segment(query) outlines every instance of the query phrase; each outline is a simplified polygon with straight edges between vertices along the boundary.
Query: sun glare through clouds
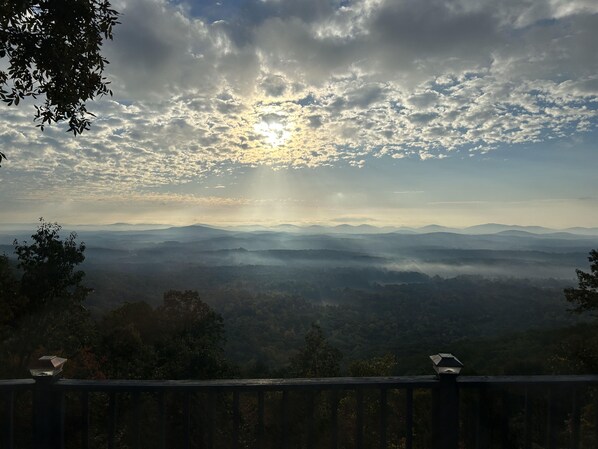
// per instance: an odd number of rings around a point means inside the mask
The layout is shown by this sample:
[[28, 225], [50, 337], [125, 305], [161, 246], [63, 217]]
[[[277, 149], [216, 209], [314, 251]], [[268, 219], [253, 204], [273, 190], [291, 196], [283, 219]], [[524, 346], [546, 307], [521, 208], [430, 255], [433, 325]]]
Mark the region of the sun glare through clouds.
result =
[[291, 136], [291, 133], [284, 121], [284, 117], [276, 114], [268, 114], [261, 117], [261, 119], [254, 127], [254, 129], [266, 144], [271, 147], [278, 147], [283, 145], [288, 141]]

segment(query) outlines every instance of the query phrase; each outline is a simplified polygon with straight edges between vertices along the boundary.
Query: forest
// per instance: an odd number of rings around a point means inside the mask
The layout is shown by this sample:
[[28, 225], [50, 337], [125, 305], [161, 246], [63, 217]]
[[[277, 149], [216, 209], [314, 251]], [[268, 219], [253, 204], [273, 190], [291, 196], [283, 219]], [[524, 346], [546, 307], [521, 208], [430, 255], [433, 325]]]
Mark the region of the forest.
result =
[[[110, 265], [86, 260], [99, 252], [97, 247], [89, 251], [73, 232], [66, 237], [59, 225], [42, 221], [29, 241], [14, 241], [13, 255], [0, 258], [1, 348], [4, 356], [3, 377], [24, 377], [29, 363], [39, 355], [53, 353], [69, 359], [67, 375], [82, 378], [174, 379], [195, 378], [322, 376], [367, 372], [373, 375], [430, 374], [428, 355], [440, 352], [455, 352], [465, 361], [467, 373], [500, 374], [583, 373], [597, 371], [596, 323], [588, 313], [573, 313], [563, 291], [574, 283], [563, 279], [492, 277], [471, 274], [446, 277], [415, 271], [399, 271], [371, 262], [379, 256], [353, 253], [353, 259], [342, 258], [342, 265], [329, 260], [340, 255], [332, 251], [300, 250], [299, 257], [288, 249], [282, 256], [292, 260], [285, 264], [250, 264], [166, 263], [162, 266], [147, 260]], [[330, 365], [313, 373], [307, 355], [329, 359]], [[296, 258], [326, 258], [326, 264], [296, 263]]]
[[[151, 289], [170, 280], [176, 287], [186, 268], [156, 271], [156, 264], [141, 264], [151, 270], [144, 274], [139, 266], [93, 273], [94, 264], [84, 264], [87, 248], [72, 232], [65, 237], [60, 225], [42, 221], [30, 240], [13, 242], [14, 257], [0, 256], [0, 378], [24, 378], [33, 361], [43, 355], [58, 355], [67, 359], [64, 378], [97, 380], [118, 379], [132, 380], [314, 378], [346, 376], [369, 379], [379, 376], [432, 374], [428, 355], [451, 351], [465, 362], [464, 374], [578, 374], [598, 372], [598, 326], [591, 314], [598, 310], [597, 292], [598, 252], [590, 252], [591, 273], [577, 270], [578, 287], [564, 280], [462, 275], [446, 278], [415, 271], [396, 271], [363, 262], [341, 266], [280, 265], [190, 266], [186, 269], [203, 275], [194, 280], [203, 290], [165, 289], [158, 300]], [[331, 440], [341, 447], [373, 446], [427, 448], [435, 437], [432, 415], [434, 394], [425, 390], [391, 388], [380, 392], [372, 390], [279, 391], [239, 394], [219, 390], [184, 393], [64, 393], [64, 447], [76, 449], [82, 440], [86, 447], [157, 447], [167, 434], [169, 447], [328, 447]], [[474, 413], [481, 402], [470, 392], [462, 392], [461, 442], [468, 448], [475, 444], [475, 422], [483, 423], [485, 438], [515, 446], [527, 438], [543, 442], [546, 429], [538, 425], [530, 433], [522, 430], [521, 406], [529, 400], [518, 391], [499, 390], [485, 393], [481, 416]], [[25, 392], [3, 397], [0, 419], [11, 423], [10, 439], [27, 448], [30, 440], [29, 426], [34, 397]], [[540, 390], [529, 398], [534, 407], [528, 416], [536, 422], [555, 421], [554, 441], [571, 439], [570, 416], [563, 405], [545, 412], [545, 397]], [[592, 443], [591, 422], [596, 410], [589, 395], [579, 408], [580, 431], [584, 446]], [[508, 436], [491, 430], [493, 421], [509, 431]], [[133, 274], [138, 284], [126, 282]]]

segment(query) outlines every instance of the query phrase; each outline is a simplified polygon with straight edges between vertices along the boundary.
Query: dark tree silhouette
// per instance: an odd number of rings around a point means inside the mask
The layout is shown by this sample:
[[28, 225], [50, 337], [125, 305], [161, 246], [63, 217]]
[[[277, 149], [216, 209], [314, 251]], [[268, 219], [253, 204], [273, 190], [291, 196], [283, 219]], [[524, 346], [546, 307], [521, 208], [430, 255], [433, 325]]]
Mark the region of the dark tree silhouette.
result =
[[598, 317], [598, 250], [592, 250], [588, 258], [590, 265], [591, 272], [587, 273], [580, 270], [576, 270], [578, 281], [578, 288], [571, 288], [565, 289], [565, 295], [567, 300], [577, 306], [571, 310], [578, 313], [589, 312]]
[[84, 276], [84, 272], [75, 270], [76, 266], [84, 261], [84, 253], [85, 247], [84, 243], [77, 244], [75, 232], [62, 241], [60, 237], [61, 226], [56, 223], [49, 223], [40, 218], [40, 224], [36, 233], [31, 236], [33, 241], [31, 243], [14, 241], [15, 249], [18, 259], [18, 266], [23, 272], [21, 279], [21, 293], [28, 299], [27, 312], [34, 313], [56, 301], [65, 301], [69, 303], [81, 303], [90, 290], [82, 286], [81, 282]]
[[314, 378], [321, 377], [334, 377], [340, 375], [340, 363], [343, 357], [341, 351], [329, 343], [326, 339], [320, 326], [313, 324], [311, 328], [306, 334], [304, 347], [295, 356], [291, 358], [291, 372], [293, 376], [300, 377]]
[[13, 327], [20, 310], [25, 300], [21, 295], [19, 289], [19, 282], [14, 272], [8, 257], [3, 254], [0, 258], [0, 342], [3, 341], [11, 335], [14, 330]]
[[[110, 93], [107, 80], [102, 75], [107, 61], [99, 52], [104, 41], [112, 38], [112, 31], [117, 22], [118, 14], [107, 0], [78, 0], [66, 1], [44, 0], [1, 0], [0, 5], [0, 59], [7, 68], [0, 69], [0, 99], [10, 106], [17, 105], [27, 97], [45, 97], [43, 104], [36, 107], [35, 119], [42, 130], [46, 124], [68, 120], [69, 131], [78, 134], [89, 128], [91, 113], [86, 110], [85, 102]], [[5, 156], [0, 152], [0, 162]]]
[[16, 375], [21, 375], [37, 352], [55, 351], [70, 358], [90, 343], [91, 333], [91, 324], [89, 314], [81, 304], [91, 290], [81, 285], [84, 273], [75, 269], [84, 259], [84, 245], [75, 243], [76, 236], [73, 232], [65, 241], [60, 238], [61, 227], [55, 223], [48, 223], [40, 219], [41, 223], [36, 233], [32, 235], [32, 243], [14, 241], [18, 270], [16, 275], [7, 258], [0, 259], [0, 309], [9, 315], [9, 320], [0, 319], [0, 327], [4, 327], [0, 349], [4, 360], [8, 360], [3, 369], [11, 371]]

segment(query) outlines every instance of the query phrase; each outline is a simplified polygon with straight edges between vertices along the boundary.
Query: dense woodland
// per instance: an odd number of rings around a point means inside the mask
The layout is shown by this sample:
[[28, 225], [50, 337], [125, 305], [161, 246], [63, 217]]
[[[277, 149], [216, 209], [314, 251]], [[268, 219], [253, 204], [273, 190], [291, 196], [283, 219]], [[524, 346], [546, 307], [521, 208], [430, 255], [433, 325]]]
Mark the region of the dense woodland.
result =
[[[584, 313], [598, 310], [596, 289], [598, 253], [590, 253], [591, 273], [578, 271], [579, 287], [565, 289], [559, 281], [486, 278], [475, 276], [444, 278], [411, 272], [386, 272], [353, 267], [305, 270], [306, 277], [290, 282], [280, 275], [268, 276], [263, 267], [234, 268], [238, 274], [229, 278], [220, 271], [221, 288], [207, 287], [202, 294], [194, 290], [166, 290], [159, 299], [140, 300], [133, 292], [116, 304], [91, 301], [92, 289], [86, 286], [87, 275], [80, 268], [87, 248], [72, 234], [62, 239], [59, 225], [42, 222], [30, 241], [14, 242], [15, 258], [0, 256], [0, 346], [3, 378], [27, 378], [27, 367], [36, 357], [53, 353], [69, 359], [64, 376], [87, 379], [193, 379], [290, 377], [381, 376], [408, 374], [431, 374], [428, 355], [446, 350], [455, 353], [467, 364], [464, 373], [503, 374], [598, 373], [598, 324]], [[306, 438], [312, 438], [312, 447], [329, 447], [332, 413], [337, 417], [340, 447], [355, 446], [357, 393], [344, 390], [336, 396], [324, 393], [289, 392], [287, 416], [293, 418], [283, 432], [277, 412], [282, 397], [278, 392], [264, 394], [266, 447], [277, 447], [284, 435], [289, 447], [306, 448]], [[166, 395], [164, 427], [172, 447], [184, 446], [185, 420], [190, 419], [190, 446], [230, 447], [232, 395], [191, 392], [186, 399], [179, 394]], [[117, 448], [135, 447], [136, 429], [141, 429], [141, 447], [158, 447], [155, 418], [159, 405], [156, 395], [142, 394], [136, 409], [133, 395], [123, 394], [118, 398], [119, 430], [113, 437]], [[483, 422], [503, 422], [510, 426], [509, 445], [523, 439], [520, 411], [524, 400], [521, 391], [485, 398]], [[407, 399], [403, 390], [388, 391], [388, 440], [392, 447], [405, 447], [407, 429], [403, 412]], [[430, 391], [414, 391], [413, 448], [431, 447]], [[89, 447], [106, 447], [110, 402], [106, 394], [92, 394]], [[240, 448], [258, 447], [257, 401], [250, 393], [239, 402]], [[369, 447], [380, 445], [379, 392], [366, 390], [360, 399], [364, 407], [363, 442]], [[79, 448], [81, 403], [79, 395], [66, 395], [66, 447]], [[29, 445], [31, 395], [18, 395], [14, 431], [17, 444]], [[473, 448], [475, 432], [471, 426], [476, 399], [465, 391], [460, 399], [465, 411], [461, 419], [463, 444]], [[581, 412], [584, 447], [594, 444], [591, 423], [595, 421], [594, 392], [587, 397]], [[532, 396], [534, 422], [546, 422], [544, 396]], [[565, 442], [570, 436], [567, 411], [561, 407], [558, 437]], [[541, 426], [534, 429], [532, 439], [543, 442], [546, 430]], [[134, 424], [139, 405], [148, 412], [148, 418]], [[262, 280], [248, 278], [246, 269], [262, 274]], [[185, 403], [193, 405], [193, 413], [186, 415]], [[488, 430], [489, 438], [506, 439]]]
[[[416, 272], [401, 272], [359, 267], [303, 269], [292, 282], [282, 267], [232, 267], [227, 271], [206, 268], [204, 275], [210, 282], [203, 291], [166, 289], [160, 299], [141, 300], [134, 291], [108, 304], [96, 300], [86, 281], [88, 276], [79, 268], [85, 257], [85, 244], [78, 243], [74, 234], [62, 239], [59, 225], [42, 222], [31, 241], [15, 242], [15, 258], [0, 257], [0, 334], [4, 361], [2, 377], [26, 377], [28, 364], [39, 355], [53, 353], [69, 358], [68, 376], [87, 378], [197, 378], [359, 375], [430, 374], [428, 354], [444, 351], [455, 352], [466, 364], [466, 372], [491, 374], [597, 372], [596, 322], [589, 317], [572, 313], [563, 293], [564, 284], [558, 281], [503, 278], [488, 279], [480, 276], [432, 277]], [[571, 299], [582, 313], [594, 310], [593, 303]], [[310, 357], [328, 360], [314, 371]]]

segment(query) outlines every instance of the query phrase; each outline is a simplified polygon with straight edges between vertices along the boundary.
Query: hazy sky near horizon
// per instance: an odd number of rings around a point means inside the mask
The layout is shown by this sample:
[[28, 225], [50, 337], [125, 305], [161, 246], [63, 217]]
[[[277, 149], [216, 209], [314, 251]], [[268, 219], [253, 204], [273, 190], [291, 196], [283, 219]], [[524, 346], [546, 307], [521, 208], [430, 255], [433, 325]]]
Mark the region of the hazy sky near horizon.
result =
[[33, 222], [38, 217], [70, 224], [102, 224], [116, 222], [185, 224], [370, 223], [414, 226], [435, 223], [457, 227], [490, 222], [556, 227], [598, 226], [598, 3], [594, 0], [339, 0], [234, 0], [175, 2], [160, 0], [114, 0], [113, 5], [122, 15], [113, 40], [104, 49], [114, 96], [87, 105], [97, 116], [90, 131], [75, 139], [58, 125], [41, 132], [32, 124], [33, 105], [16, 108], [0, 106], [0, 147], [9, 159], [0, 169], [0, 223]]

